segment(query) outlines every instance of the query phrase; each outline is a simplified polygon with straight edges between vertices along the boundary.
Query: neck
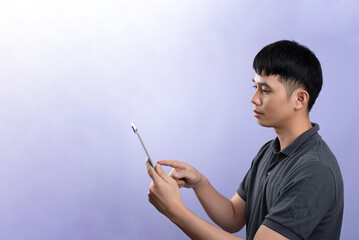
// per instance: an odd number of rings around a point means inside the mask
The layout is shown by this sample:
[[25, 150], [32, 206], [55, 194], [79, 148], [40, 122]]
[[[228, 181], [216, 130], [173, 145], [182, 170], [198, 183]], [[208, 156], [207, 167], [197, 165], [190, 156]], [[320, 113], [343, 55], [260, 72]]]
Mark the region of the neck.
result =
[[277, 127], [274, 128], [275, 131], [278, 137], [280, 144], [280, 150], [282, 150], [295, 140], [298, 137], [303, 133], [310, 129], [312, 126], [308, 116], [304, 118], [298, 118], [288, 122], [285, 126]]

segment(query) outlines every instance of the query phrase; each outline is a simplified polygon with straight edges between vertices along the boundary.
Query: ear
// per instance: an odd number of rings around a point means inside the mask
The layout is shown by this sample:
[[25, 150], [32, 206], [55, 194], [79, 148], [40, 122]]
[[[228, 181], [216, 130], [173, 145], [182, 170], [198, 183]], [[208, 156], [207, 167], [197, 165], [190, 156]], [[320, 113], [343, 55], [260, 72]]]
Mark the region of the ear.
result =
[[308, 92], [302, 88], [299, 88], [295, 90], [293, 94], [294, 100], [294, 109], [296, 110], [300, 110], [306, 108], [308, 106], [309, 96]]

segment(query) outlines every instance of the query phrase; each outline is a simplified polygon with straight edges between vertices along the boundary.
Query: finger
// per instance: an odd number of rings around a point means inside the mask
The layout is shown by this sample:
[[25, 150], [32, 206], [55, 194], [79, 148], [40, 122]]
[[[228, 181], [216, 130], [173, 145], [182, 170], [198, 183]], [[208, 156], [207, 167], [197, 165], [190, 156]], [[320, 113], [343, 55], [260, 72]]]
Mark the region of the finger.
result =
[[185, 186], [186, 182], [183, 180], [179, 179], [175, 179], [178, 186], [179, 188], [180, 186], [180, 188]]
[[160, 164], [157, 164], [155, 169], [157, 174], [164, 180], [167, 182], [170, 182], [174, 180], [163, 170], [163, 169]]
[[170, 173], [170, 177], [174, 179], [179, 187], [183, 187], [185, 186], [187, 182], [185, 178], [181, 176], [185, 176], [182, 174], [178, 174], [178, 172], [174, 169], [172, 169]]
[[188, 177], [190, 176], [190, 172], [186, 170], [177, 170], [179, 169], [172, 168], [172, 170], [171, 170], [169, 175], [173, 178], [175, 179], [179, 179]]
[[146, 166], [149, 177], [150, 176], [153, 181], [153, 182], [157, 182], [161, 180], [161, 177], [157, 174], [155, 170], [152, 166], [148, 158], [146, 158]]
[[179, 170], [173, 172], [173, 177], [176, 178], [180, 179], [183, 178], [187, 178], [185, 177], [189, 174], [188, 173], [187, 171], [177, 171]]
[[173, 167], [174, 168], [183, 169], [185, 168], [185, 164], [184, 163], [180, 161], [170, 160], [160, 160], [156, 162], [161, 165]]
[[177, 172], [175, 168], [172, 168], [169, 174], [170, 177], [175, 178], [176, 178], [175, 175], [176, 171]]

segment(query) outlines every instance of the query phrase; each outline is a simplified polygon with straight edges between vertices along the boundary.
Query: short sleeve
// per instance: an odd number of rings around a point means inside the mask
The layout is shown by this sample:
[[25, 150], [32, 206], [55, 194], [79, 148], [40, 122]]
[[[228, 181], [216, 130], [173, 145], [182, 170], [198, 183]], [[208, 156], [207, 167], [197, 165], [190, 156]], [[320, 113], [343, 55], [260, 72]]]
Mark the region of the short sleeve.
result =
[[333, 175], [330, 169], [325, 165], [319, 162], [313, 162], [302, 166], [293, 173], [287, 180], [284, 186], [280, 192], [274, 204], [269, 210], [263, 224], [281, 234], [291, 239], [305, 239], [308, 237], [325, 215], [333, 202], [335, 194], [335, 186]]
[[240, 184], [238, 190], [237, 189], [237, 193], [245, 202], [247, 199], [248, 182], [249, 181], [250, 177], [250, 176], [252, 173], [251, 169], [253, 168], [250, 168], [246, 174], [244, 178]]

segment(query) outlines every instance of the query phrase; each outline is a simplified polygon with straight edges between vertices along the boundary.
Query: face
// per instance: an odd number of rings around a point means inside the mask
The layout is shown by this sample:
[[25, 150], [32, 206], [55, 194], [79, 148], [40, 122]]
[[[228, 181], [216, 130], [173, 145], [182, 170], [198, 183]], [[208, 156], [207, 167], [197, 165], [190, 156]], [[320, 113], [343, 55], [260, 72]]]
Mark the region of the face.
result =
[[293, 101], [290, 96], [288, 99], [287, 91], [285, 87], [279, 80], [279, 76], [274, 75], [266, 76], [261, 76], [256, 73], [253, 79], [255, 91], [250, 101], [254, 104], [254, 115], [257, 119], [258, 124], [265, 127], [270, 127], [279, 128], [283, 126], [288, 123], [294, 112], [294, 105]]

